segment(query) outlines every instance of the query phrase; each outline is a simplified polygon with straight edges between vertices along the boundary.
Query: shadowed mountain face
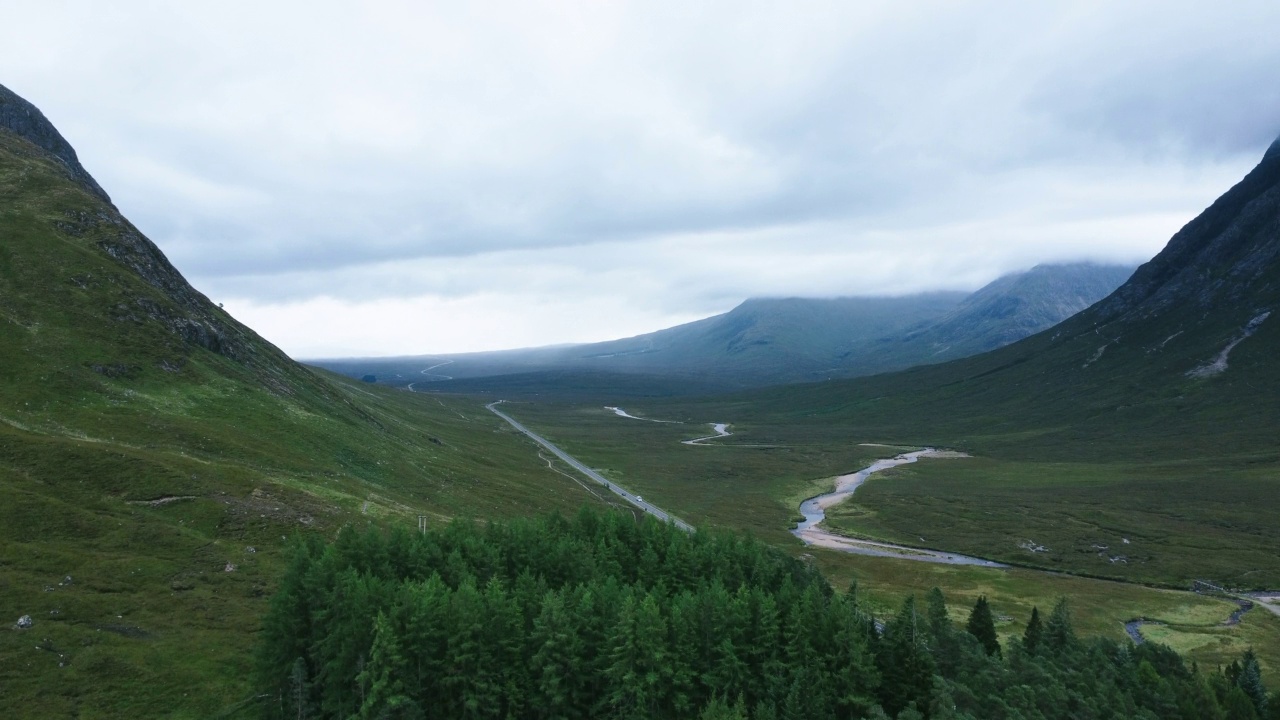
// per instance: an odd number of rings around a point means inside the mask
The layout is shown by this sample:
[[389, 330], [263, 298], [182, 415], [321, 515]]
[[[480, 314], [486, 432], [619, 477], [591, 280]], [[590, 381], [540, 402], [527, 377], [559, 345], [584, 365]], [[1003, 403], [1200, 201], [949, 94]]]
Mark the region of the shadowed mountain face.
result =
[[1037, 453], [1061, 452], [1183, 457], [1205, 452], [1273, 452], [1280, 432], [1280, 324], [1275, 311], [1280, 308], [1280, 144], [1277, 140], [1252, 172], [1172, 237], [1166, 248], [1108, 297], [1049, 330], [991, 352], [945, 364], [871, 378], [755, 395], [760, 407], [821, 408], [823, 418], [884, 435], [899, 431], [936, 442], [970, 445], [1003, 435], [1019, 438], [1007, 451], [1034, 444]]
[[893, 298], [751, 299], [722, 315], [627, 339], [583, 345], [432, 357], [317, 361], [320, 366], [356, 377], [374, 375], [381, 382], [424, 389], [458, 390], [474, 386], [462, 379], [521, 374], [520, 386], [536, 387], [541, 372], [550, 384], [562, 388], [569, 372], [641, 375], [696, 383], [688, 387], [724, 389], [867, 375], [963, 357], [1004, 345], [1056, 324], [1110, 293], [1131, 274], [1131, 267], [1083, 264], [1038, 266], [1029, 271], [1002, 277], [971, 295], [943, 292]]
[[913, 343], [927, 343], [939, 360], [949, 360], [976, 354], [1006, 345], [1051, 327], [1085, 309], [1113, 291], [1132, 275], [1133, 267], [1081, 263], [1066, 265], [1041, 265], [1026, 272], [1002, 277], [969, 296], [952, 312], [910, 339]]

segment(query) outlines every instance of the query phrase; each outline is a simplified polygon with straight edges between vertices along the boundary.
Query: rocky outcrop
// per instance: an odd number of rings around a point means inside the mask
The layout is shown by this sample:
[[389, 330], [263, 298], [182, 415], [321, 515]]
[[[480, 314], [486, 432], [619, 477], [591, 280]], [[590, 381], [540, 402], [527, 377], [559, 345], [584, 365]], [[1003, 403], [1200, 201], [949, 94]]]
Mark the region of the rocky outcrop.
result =
[[40, 148], [59, 161], [73, 179], [84, 188], [107, 203], [112, 202], [107, 194], [81, 165], [74, 150], [53, 125], [36, 107], [0, 84], [0, 128], [9, 130]]
[[[1205, 309], [1238, 304], [1254, 296], [1280, 259], [1280, 139], [1276, 140], [1253, 171], [1173, 236], [1163, 251], [1136, 271], [1130, 281], [1093, 309], [1093, 318], [1098, 325], [1120, 319], [1140, 319], [1157, 315], [1174, 305], [1190, 301]], [[1256, 313], [1264, 308], [1242, 307], [1241, 312]]]
[[115, 309], [117, 319], [150, 319], [164, 324], [170, 332], [187, 342], [236, 360], [247, 360], [252, 353], [252, 336], [224, 316], [203, 294], [194, 289], [156, 246], [112, 207], [98, 212], [73, 212], [55, 224], [61, 232], [92, 242], [112, 259], [134, 271], [144, 281], [159, 291], [173, 303], [160, 303], [144, 297], [136, 298], [133, 305]]

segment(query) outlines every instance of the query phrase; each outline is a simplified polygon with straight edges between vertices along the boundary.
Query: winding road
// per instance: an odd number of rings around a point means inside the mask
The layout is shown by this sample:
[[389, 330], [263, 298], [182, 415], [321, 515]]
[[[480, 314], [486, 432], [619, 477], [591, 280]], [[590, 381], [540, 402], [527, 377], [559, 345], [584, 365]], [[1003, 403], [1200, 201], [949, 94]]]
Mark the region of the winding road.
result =
[[961, 455], [927, 448], [902, 454], [892, 458], [878, 460], [871, 465], [855, 473], [837, 477], [835, 491], [807, 499], [799, 506], [804, 519], [791, 533], [808, 545], [857, 554], [947, 564], [1003, 568], [1008, 566], [997, 562], [943, 551], [909, 547], [890, 543], [852, 538], [836, 534], [818, 527], [825, 518], [825, 510], [849, 497], [876, 472], [916, 461], [919, 457], [961, 457]]
[[506, 400], [500, 400], [484, 406], [490, 411], [549, 451], [571, 467], [604, 487], [636, 507], [664, 522], [671, 522], [686, 532], [694, 532], [694, 527], [617, 485], [545, 439], [538, 435], [510, 416], [498, 409], [496, 405], [503, 404]]

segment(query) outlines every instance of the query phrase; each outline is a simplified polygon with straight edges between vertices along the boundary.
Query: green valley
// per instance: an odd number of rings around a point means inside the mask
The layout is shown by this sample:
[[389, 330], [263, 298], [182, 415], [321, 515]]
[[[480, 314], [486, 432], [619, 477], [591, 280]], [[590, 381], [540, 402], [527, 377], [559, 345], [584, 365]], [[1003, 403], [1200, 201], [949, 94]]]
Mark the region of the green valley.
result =
[[[1242, 592], [1280, 589], [1279, 462], [1280, 320], [1280, 140], [1255, 169], [1101, 302], [1073, 315], [1129, 273], [1063, 265], [1091, 278], [1089, 293], [1065, 292], [1044, 268], [969, 297], [928, 295], [901, 302], [749, 302], [728, 315], [676, 329], [688, 366], [647, 366], [649, 337], [618, 341], [615, 366], [516, 367], [512, 374], [444, 380], [445, 366], [398, 358], [379, 367], [427, 379], [368, 382], [296, 362], [201, 294], [116, 207], [41, 112], [0, 85], [0, 606], [18, 622], [0, 636], [0, 701], [7, 717], [666, 717], [1227, 717], [1277, 717], [1280, 679], [1280, 619], [1260, 603], [1244, 612]], [[800, 504], [875, 460], [928, 446], [956, 452], [876, 473], [849, 500], [827, 507], [824, 528], [850, 537], [973, 555], [1011, 566], [990, 568], [857, 555], [802, 544], [792, 533]], [[497, 399], [511, 416], [629, 492], [697, 527], [656, 524], [484, 408]], [[866, 377], [758, 388], [771, 379], [821, 378], [833, 358], [876, 358], [857, 372], [906, 367], [932, 352], [938, 363]], [[825, 331], [852, 313], [867, 322], [855, 339]], [[745, 365], [717, 366], [724, 343]], [[1189, 593], [1197, 580], [1227, 591]], [[363, 360], [338, 369], [366, 375]]]

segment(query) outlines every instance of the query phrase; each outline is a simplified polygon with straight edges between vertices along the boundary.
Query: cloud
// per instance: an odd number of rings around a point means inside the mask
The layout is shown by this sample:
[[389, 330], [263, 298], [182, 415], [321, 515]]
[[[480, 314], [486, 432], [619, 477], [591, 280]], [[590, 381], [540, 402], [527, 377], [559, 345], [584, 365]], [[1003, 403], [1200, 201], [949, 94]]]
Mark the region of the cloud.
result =
[[[974, 286], [1003, 272], [1054, 259], [1141, 259], [1243, 174], [1280, 130], [1280, 46], [1270, 40], [1280, 7], [1262, 2], [1207, 8], [1194, 3], [928, 5], [824, 2], [768, 7], [723, 3], [307, 3], [133, 4], [37, 4], [8, 12], [0, 38], [4, 83], [42, 107], [124, 211], [202, 290], [236, 302], [252, 325], [276, 317], [332, 338], [331, 346], [400, 352], [407, 340], [395, 334], [426, 306], [475, 313], [476, 339], [426, 330], [415, 335], [426, 352], [522, 343], [613, 336], [727, 308], [747, 296], [769, 294], [899, 293], [934, 287]], [[330, 321], [375, 305], [388, 323], [380, 332]], [[533, 309], [582, 307], [583, 319], [571, 327]], [[278, 340], [291, 353], [321, 346]]]

